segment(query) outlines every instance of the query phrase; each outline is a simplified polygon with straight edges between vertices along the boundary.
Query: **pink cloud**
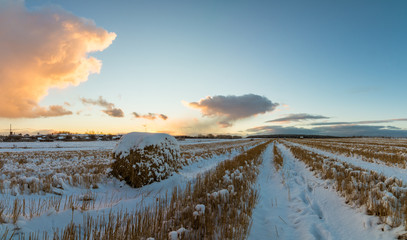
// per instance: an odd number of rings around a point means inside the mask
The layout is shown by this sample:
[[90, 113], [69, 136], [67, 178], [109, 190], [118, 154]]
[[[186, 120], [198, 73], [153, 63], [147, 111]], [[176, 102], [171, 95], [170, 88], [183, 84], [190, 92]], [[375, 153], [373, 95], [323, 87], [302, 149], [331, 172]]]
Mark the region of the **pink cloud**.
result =
[[102, 51], [108, 47], [116, 37], [116, 33], [110, 33], [103, 29], [96, 26], [93, 21], [78, 17], [59, 8], [45, 8], [28, 11], [24, 5], [24, 1], [6, 1], [0, 2], [0, 30], [1, 34], [0, 43], [0, 87], [2, 91], [0, 98], [0, 117], [17, 118], [24, 117], [28, 118], [57, 116], [73, 114], [62, 106], [53, 106], [47, 107], [39, 106], [39, 101], [48, 94], [49, 88], [64, 88], [68, 86], [76, 86], [87, 80], [89, 75], [93, 73], [99, 73], [101, 68], [101, 61], [93, 57], [88, 56], [89, 52]]

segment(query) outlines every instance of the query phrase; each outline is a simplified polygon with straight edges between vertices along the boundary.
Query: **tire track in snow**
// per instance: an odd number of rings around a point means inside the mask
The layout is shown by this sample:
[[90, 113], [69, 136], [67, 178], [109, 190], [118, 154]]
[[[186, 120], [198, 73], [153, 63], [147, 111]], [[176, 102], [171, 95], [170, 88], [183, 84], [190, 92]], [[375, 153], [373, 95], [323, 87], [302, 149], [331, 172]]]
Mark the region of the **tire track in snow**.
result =
[[332, 239], [329, 232], [324, 225], [324, 215], [317, 201], [313, 200], [312, 193], [313, 187], [307, 185], [308, 181], [304, 175], [298, 174], [297, 167], [294, 162], [285, 160], [282, 167], [279, 172], [276, 171], [273, 164], [274, 155], [273, 154], [273, 144], [270, 144], [263, 155], [263, 162], [261, 167], [261, 171], [258, 177], [259, 201], [254, 210], [252, 215], [253, 223], [248, 239]]
[[287, 195], [279, 177], [273, 173], [273, 168], [272, 161], [274, 157], [273, 152], [273, 144], [270, 144], [263, 154], [263, 162], [260, 168], [261, 169], [257, 181], [259, 193], [259, 200], [252, 214], [252, 226], [248, 238], [249, 240], [266, 239], [299, 239], [300, 236], [295, 234], [295, 230], [290, 222], [286, 218], [289, 209], [286, 203], [287, 201]]
[[328, 183], [314, 176], [312, 172], [307, 169], [305, 164], [294, 158], [290, 151], [282, 145], [277, 145], [285, 162], [278, 173], [273, 166], [273, 144], [270, 145], [263, 155], [263, 161], [257, 182], [259, 191], [259, 201], [252, 214], [253, 224], [248, 239], [325, 239], [329, 240], [344, 239], [394, 239], [396, 235], [392, 232], [382, 232], [376, 217], [366, 215], [361, 210], [350, 208]]
[[321, 208], [319, 200], [314, 196], [314, 189], [322, 185], [309, 177], [304, 167], [299, 165], [294, 159], [287, 156], [284, 151], [281, 151], [281, 146], [278, 146], [284, 159], [283, 166], [280, 172], [283, 184], [289, 193], [288, 205], [291, 210], [291, 212], [288, 217], [295, 227], [302, 239], [333, 239], [325, 221], [325, 214]]
[[289, 206], [293, 211], [288, 217], [294, 224], [302, 239], [395, 239], [396, 234], [392, 231], [382, 232], [381, 228], [378, 224], [378, 218], [364, 214], [361, 209], [355, 209], [348, 206], [342, 198], [338, 196], [335, 190], [326, 181], [316, 178], [311, 171], [307, 169], [306, 165], [295, 158], [285, 146], [278, 144], [284, 162], [281, 174], [284, 184], [290, 193]]

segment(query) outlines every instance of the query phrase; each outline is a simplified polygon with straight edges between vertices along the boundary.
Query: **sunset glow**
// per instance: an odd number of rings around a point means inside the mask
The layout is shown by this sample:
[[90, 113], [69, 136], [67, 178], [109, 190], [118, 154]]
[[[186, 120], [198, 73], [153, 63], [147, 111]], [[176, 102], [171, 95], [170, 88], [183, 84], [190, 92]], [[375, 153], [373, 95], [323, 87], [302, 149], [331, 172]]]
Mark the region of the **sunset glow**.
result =
[[[407, 39], [407, 25], [406, 2], [360, 1], [356, 4], [351, 1], [329, 3], [322, 1], [311, 1], [316, 4], [261, 1], [256, 4], [240, 1], [203, 3], [179, 2], [137, 2], [116, 3], [112, 1], [52, 1], [44, 0], [24, 1], [0, 0], [0, 102], [0, 135], [8, 134], [11, 123], [17, 133], [26, 133], [66, 131], [81, 133], [87, 132], [124, 133], [133, 131], [166, 132], [176, 135], [219, 134], [236, 134], [244, 136], [252, 134], [287, 133], [331, 134], [349, 136], [355, 133], [368, 136], [407, 136], [405, 101], [407, 49], [405, 43]], [[385, 119], [400, 119], [391, 122]]]
[[390, 240], [407, 238], [407, 0], [254, 0], [120, 0], [0, 0], [0, 240], [93, 239], [115, 240], [126, 239], [187, 239], [286, 240], [309, 239], [337, 240], [348, 239]]

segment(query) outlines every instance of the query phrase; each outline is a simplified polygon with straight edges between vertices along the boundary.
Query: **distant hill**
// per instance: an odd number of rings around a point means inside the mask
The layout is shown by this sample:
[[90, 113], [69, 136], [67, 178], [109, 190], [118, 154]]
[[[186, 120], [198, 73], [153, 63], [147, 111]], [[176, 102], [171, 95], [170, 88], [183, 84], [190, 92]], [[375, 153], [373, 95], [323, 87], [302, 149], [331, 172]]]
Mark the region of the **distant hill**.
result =
[[246, 138], [340, 138], [342, 137], [335, 136], [317, 135], [312, 135], [294, 134], [277, 134], [273, 135], [251, 135]]

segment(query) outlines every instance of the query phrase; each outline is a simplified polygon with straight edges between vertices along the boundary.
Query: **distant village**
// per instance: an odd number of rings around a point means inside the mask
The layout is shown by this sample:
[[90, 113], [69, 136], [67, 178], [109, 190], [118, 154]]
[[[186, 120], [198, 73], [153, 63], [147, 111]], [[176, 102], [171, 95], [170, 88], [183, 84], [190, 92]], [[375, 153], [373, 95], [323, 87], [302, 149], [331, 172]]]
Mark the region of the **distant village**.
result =
[[[91, 133], [79, 134], [67, 132], [61, 132], [46, 134], [42, 134], [38, 133], [34, 135], [18, 133], [13, 132], [10, 125], [10, 131], [8, 135], [0, 136], [0, 142], [43, 142], [66, 141], [116, 141], [120, 139], [124, 134], [103, 134]], [[242, 138], [241, 136], [231, 135], [218, 135], [208, 134], [206, 135], [200, 134], [196, 136], [181, 135], [183, 136], [173, 136], [180, 141], [187, 139], [238, 139]]]
[[62, 132], [47, 134], [42, 134], [38, 133], [34, 135], [18, 133], [12, 131], [12, 128], [10, 124], [10, 131], [8, 135], [2, 136], [0, 134], [0, 142], [43, 142], [66, 141], [107, 141], [118, 140], [123, 136], [120, 134], [116, 135], [108, 134], [98, 134], [94, 133], [84, 134], [75, 134], [68, 132]]
[[[11, 133], [6, 136], [0, 136], [0, 142], [43, 142], [66, 141], [114, 141], [118, 140], [123, 136], [120, 134], [116, 135], [106, 134], [81, 134], [63, 133], [41, 134], [32, 135], [26, 134], [19, 134]], [[176, 136], [174, 137], [180, 141], [187, 139], [238, 139], [242, 138], [241, 136], [223, 135], [217, 135], [207, 134], [209, 135], [187, 136]]]
[[32, 135], [26, 134], [17, 134], [11, 133], [7, 136], [0, 136], [0, 142], [43, 142], [66, 141], [106, 141], [119, 140], [122, 135], [98, 134], [79, 134], [63, 133], [41, 134]]

